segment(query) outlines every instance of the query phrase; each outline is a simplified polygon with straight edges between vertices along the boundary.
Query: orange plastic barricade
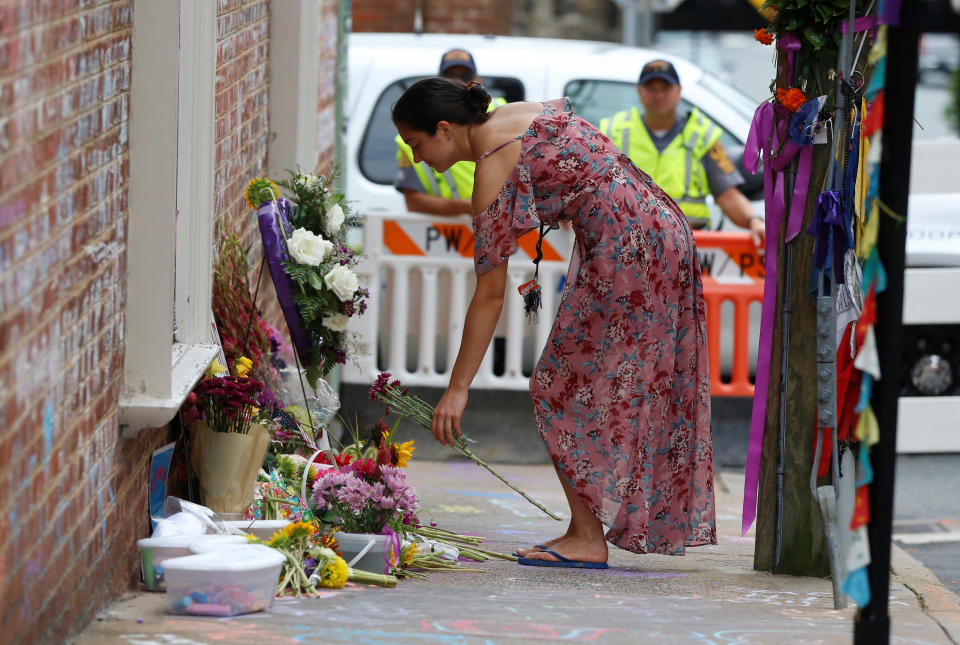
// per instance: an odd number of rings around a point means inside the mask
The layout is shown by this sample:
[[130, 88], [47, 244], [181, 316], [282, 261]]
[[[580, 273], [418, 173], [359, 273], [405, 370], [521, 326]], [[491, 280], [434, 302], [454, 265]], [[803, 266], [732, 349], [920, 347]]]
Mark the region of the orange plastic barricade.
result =
[[[756, 343], [758, 339], [750, 335], [750, 306], [752, 302], [762, 303], [763, 293], [763, 260], [756, 252], [750, 234], [744, 233], [703, 231], [693, 233], [704, 272], [703, 280], [706, 309], [710, 383], [712, 396], [753, 397], [754, 386], [750, 378], [750, 343]], [[731, 302], [734, 309], [734, 323], [730, 382], [724, 382], [722, 375], [721, 336], [722, 316], [722, 306], [724, 302]], [[726, 271], [728, 278], [717, 270], [725, 264], [733, 264], [734, 271]], [[703, 260], [704, 254], [712, 254], [709, 265]]]

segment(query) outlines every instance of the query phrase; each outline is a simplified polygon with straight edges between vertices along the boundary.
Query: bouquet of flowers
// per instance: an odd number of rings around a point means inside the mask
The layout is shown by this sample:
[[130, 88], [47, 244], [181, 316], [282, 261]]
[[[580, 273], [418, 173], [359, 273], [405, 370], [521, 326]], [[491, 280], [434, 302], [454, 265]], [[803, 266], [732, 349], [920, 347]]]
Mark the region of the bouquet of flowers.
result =
[[351, 434], [351, 441], [341, 447], [338, 457], [355, 458], [361, 459], [365, 458], [374, 459], [378, 465], [389, 465], [406, 468], [415, 450], [414, 440], [398, 443], [393, 441], [393, 437], [400, 420], [391, 428], [386, 425], [382, 416], [374, 425], [371, 439], [365, 440], [361, 439], [359, 426], [356, 422], [352, 426], [341, 417]]
[[[286, 221], [281, 226], [286, 248], [273, 249], [264, 238], [267, 254], [276, 253], [284, 257], [267, 258], [280, 264], [288, 279], [294, 283], [291, 296], [299, 317], [298, 324], [291, 326], [294, 344], [301, 353], [301, 359], [306, 367], [309, 383], [314, 384], [338, 363], [346, 363], [348, 353], [363, 351], [358, 338], [346, 329], [350, 318], [364, 313], [369, 292], [361, 286], [354, 268], [360, 259], [345, 243], [345, 225], [359, 222], [359, 218], [349, 217], [343, 195], [331, 191], [331, 178], [321, 175], [304, 174], [299, 171], [290, 174], [290, 180], [279, 182], [289, 196], [289, 201], [280, 197], [273, 182], [263, 178], [252, 180], [247, 189], [247, 201], [254, 206], [273, 200]], [[286, 289], [277, 289], [283, 308]]]
[[407, 481], [403, 469], [386, 464], [378, 465], [373, 459], [356, 459], [341, 469], [324, 469], [319, 473], [313, 486], [311, 500], [315, 507], [317, 516], [349, 533], [380, 533], [386, 526], [398, 533], [402, 530], [405, 518], [409, 519], [418, 506], [415, 493]]
[[249, 377], [224, 376], [207, 378], [199, 382], [195, 389], [202, 412], [203, 418], [211, 429], [216, 432], [247, 434], [253, 424], [257, 403], [256, 398], [263, 386], [260, 382]]
[[247, 376], [205, 377], [194, 389], [193, 421], [190, 427], [190, 461], [198, 477], [203, 504], [218, 512], [243, 514], [252, 501], [254, 485], [270, 439], [269, 431], [259, 422], [260, 411], [256, 398], [263, 386], [261, 382]]
[[[388, 410], [409, 418], [425, 429], [430, 430], [434, 408], [402, 387], [399, 380], [390, 381], [391, 373], [383, 372], [377, 378], [369, 393], [371, 399], [379, 400], [387, 406]], [[549, 516], [559, 521], [561, 518], [509, 481], [496, 471], [470, 449], [468, 443], [476, 443], [464, 434], [454, 438], [453, 451], [470, 459], [487, 470], [528, 501]]]

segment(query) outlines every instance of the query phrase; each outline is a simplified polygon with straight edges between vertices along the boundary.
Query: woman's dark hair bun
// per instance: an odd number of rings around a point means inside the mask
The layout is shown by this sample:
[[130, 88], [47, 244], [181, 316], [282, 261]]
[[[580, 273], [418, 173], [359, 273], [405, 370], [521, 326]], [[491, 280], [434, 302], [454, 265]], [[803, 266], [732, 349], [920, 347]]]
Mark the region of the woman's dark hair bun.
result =
[[440, 77], [432, 77], [418, 81], [408, 88], [393, 106], [392, 119], [395, 124], [408, 126], [432, 136], [436, 133], [437, 125], [441, 120], [462, 125], [467, 125], [483, 123], [489, 118], [488, 107], [491, 101], [490, 95], [482, 85], [472, 82], [466, 85], [458, 81]]
[[469, 108], [478, 114], [485, 114], [492, 99], [490, 95], [487, 91], [481, 84], [473, 82], [467, 85], [465, 93], [465, 102]]

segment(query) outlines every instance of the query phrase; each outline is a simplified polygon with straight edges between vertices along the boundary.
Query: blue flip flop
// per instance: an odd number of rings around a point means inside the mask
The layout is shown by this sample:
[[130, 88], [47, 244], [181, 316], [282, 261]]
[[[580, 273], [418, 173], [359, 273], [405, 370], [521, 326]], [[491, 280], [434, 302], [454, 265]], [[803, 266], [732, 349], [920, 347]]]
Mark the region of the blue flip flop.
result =
[[547, 553], [558, 559], [558, 561], [554, 561], [535, 559], [524, 557], [518, 557], [518, 564], [528, 566], [551, 567], [579, 568], [590, 569], [608, 569], [608, 563], [579, 561], [569, 559], [549, 549], [543, 549], [543, 552]]
[[[536, 544], [529, 548], [537, 548], [543, 550], [547, 550], [546, 546], [542, 544]], [[521, 557], [523, 556], [519, 556], [517, 552], [513, 552], [511, 555], [514, 557]]]

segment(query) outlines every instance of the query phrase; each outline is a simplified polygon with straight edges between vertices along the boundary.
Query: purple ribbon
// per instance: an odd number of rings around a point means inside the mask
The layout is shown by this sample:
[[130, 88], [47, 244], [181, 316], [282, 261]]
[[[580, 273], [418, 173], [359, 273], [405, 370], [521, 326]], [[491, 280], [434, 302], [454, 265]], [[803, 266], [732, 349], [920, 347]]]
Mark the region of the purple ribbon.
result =
[[778, 37], [777, 46], [778, 48], [786, 53], [788, 65], [786, 79], [794, 79], [793, 71], [794, 67], [794, 54], [802, 48], [802, 41], [798, 33], [793, 31], [786, 31]]
[[[876, 17], [865, 16], [867, 17], [862, 17], [854, 19], [854, 33], [864, 31], [876, 27], [881, 20]], [[843, 21], [841, 24], [841, 33], [845, 34], [849, 32], [849, 21]]]
[[289, 219], [291, 208], [289, 201], [283, 198], [277, 200], [263, 203], [258, 210], [258, 222], [265, 256], [278, 300], [290, 333], [291, 341], [302, 360], [308, 360], [313, 346], [309, 332], [304, 329], [301, 316], [292, 296], [299, 287], [287, 274], [283, 267], [283, 262], [289, 258], [286, 241], [292, 229]]
[[746, 534], [755, 519], [760, 465], [764, 431], [770, 368], [770, 352], [775, 316], [777, 276], [777, 240], [783, 212], [781, 200], [778, 205], [775, 197], [774, 172], [771, 156], [774, 134], [774, 105], [765, 101], [756, 110], [745, 147], [744, 166], [750, 172], [757, 172], [759, 156], [763, 155], [766, 234], [765, 239], [765, 276], [760, 339], [745, 478], [744, 497], [742, 516], [742, 535]]
[[[788, 137], [788, 122], [785, 118], [775, 125], [775, 116], [790, 114], [785, 108], [764, 101], [756, 110], [745, 146], [744, 165], [749, 172], [757, 172], [760, 155], [764, 160], [764, 189], [766, 232], [765, 239], [765, 279], [755, 387], [748, 449], [742, 518], [742, 534], [746, 535], [756, 516], [756, 506], [769, 384], [772, 340], [776, 314], [777, 276], [777, 240], [784, 217], [785, 177], [782, 171], [799, 154], [798, 167], [788, 216], [785, 238], [789, 242], [801, 232], [812, 165], [812, 136], [800, 136]], [[801, 134], [806, 132], [808, 122], [815, 122], [817, 110], [812, 104], [816, 98], [791, 117], [791, 127]], [[773, 154], [782, 141], [787, 141], [783, 149], [774, 159]]]
[[815, 237], [814, 268], [822, 271], [826, 265], [829, 254], [832, 260], [832, 277], [835, 283], [843, 284], [845, 279], [844, 268], [844, 259], [846, 246], [845, 221], [841, 199], [839, 191], [830, 190], [822, 193], [818, 198], [817, 207], [814, 218], [806, 232]]

